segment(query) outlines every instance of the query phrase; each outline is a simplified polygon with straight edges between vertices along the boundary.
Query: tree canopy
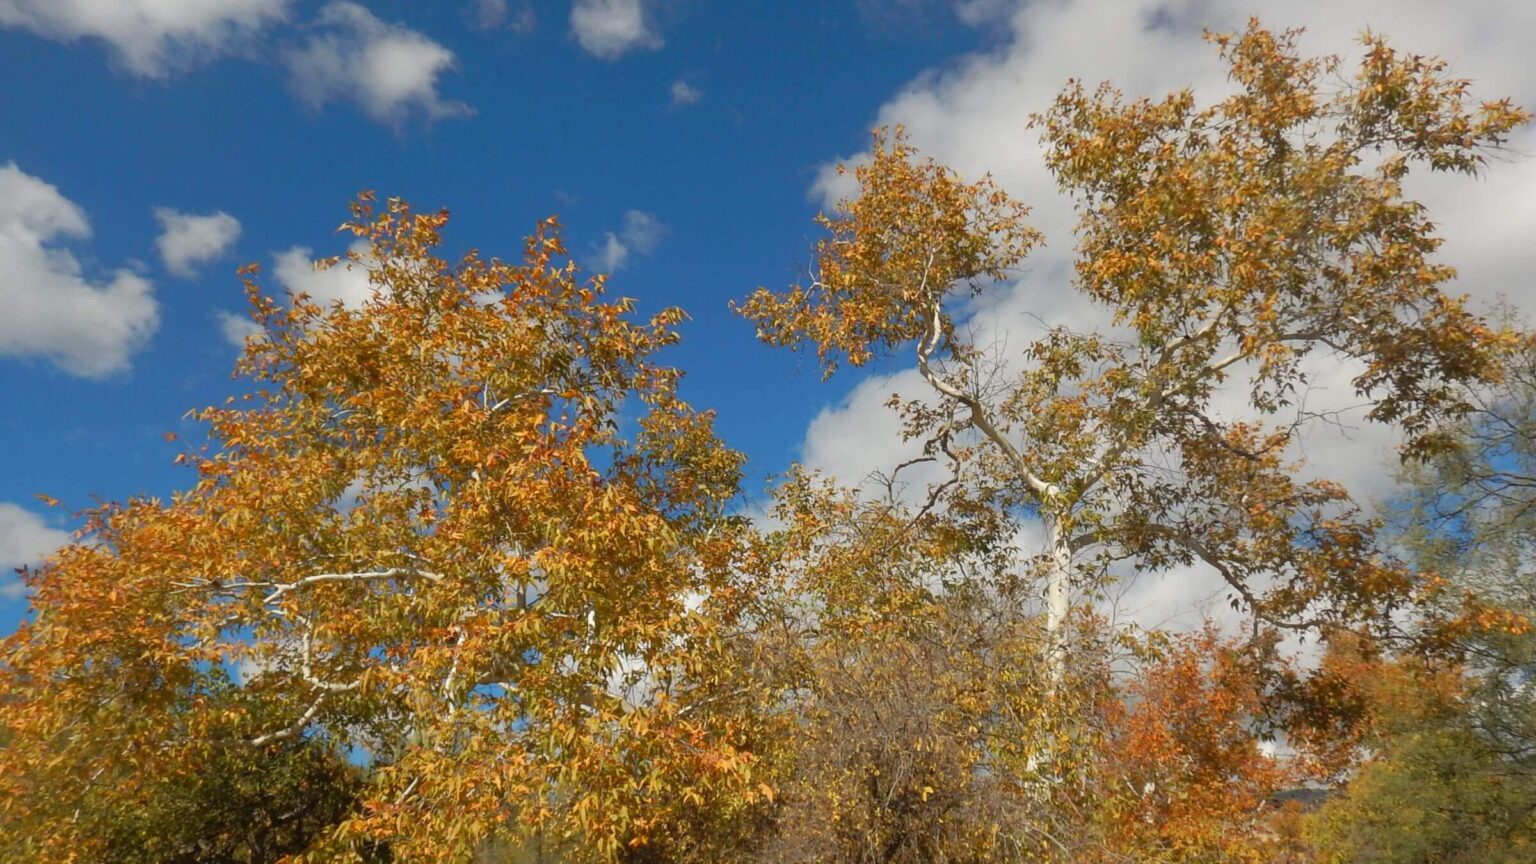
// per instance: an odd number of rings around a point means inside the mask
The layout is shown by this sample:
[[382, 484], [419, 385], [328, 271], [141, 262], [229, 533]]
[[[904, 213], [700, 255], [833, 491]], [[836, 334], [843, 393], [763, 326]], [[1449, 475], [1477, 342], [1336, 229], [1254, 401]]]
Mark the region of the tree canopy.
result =
[[[968, 180], [917, 153], [898, 130], [877, 130], [854, 197], [823, 217], [808, 278], [785, 291], [758, 290], [738, 306], [769, 345], [813, 348], [825, 374], [896, 352], [914, 361], [927, 392], [891, 403], [921, 455], [857, 489], [791, 469], [756, 519], [742, 504], [743, 459], [679, 393], [682, 372], [661, 362], [686, 316], [673, 308], [645, 318], [570, 261], [554, 218], [538, 224], [516, 260], [438, 257], [448, 217], [364, 194], [342, 228], [363, 242], [325, 266], [362, 270], [372, 290], [359, 306], [269, 295], [244, 271], [254, 323], [228, 403], [193, 413], [208, 431], [176, 459], [194, 475], [180, 494], [94, 506], [75, 540], [25, 577], [35, 614], [4, 642], [0, 679], [0, 851], [13, 860], [747, 862], [1175, 862], [1518, 859], [1529, 839], [1532, 416], [1532, 337], [1454, 297], [1432, 215], [1404, 192], [1412, 171], [1474, 174], [1528, 116], [1507, 101], [1477, 102], [1439, 60], [1400, 54], [1370, 34], [1353, 74], [1254, 22], [1243, 33], [1209, 36], [1228, 68], [1233, 92], [1207, 105], [1189, 91], [1143, 100], [1072, 81], [1035, 121], [1053, 175], [1078, 204], [1076, 289], [1105, 313], [1105, 327], [1084, 333], [1053, 322], [1021, 348], [973, 342], [958, 304], [1012, 277], [1042, 241], [1025, 207], [987, 178]], [[1398, 507], [1381, 513], [1337, 482], [1306, 473], [1295, 448], [1323, 418], [1305, 406], [1309, 359], [1325, 355], [1349, 369], [1370, 421], [1395, 430], [1410, 484]], [[1185, 632], [1123, 625], [1107, 599], [1123, 577], [1205, 567], [1223, 578], [1240, 619]], [[1283, 802], [1297, 790], [1339, 790], [1314, 814]], [[1312, 659], [1286, 653], [1296, 637], [1325, 647]], [[920, 463], [938, 472], [913, 488], [900, 477]], [[1456, 839], [1463, 811], [1487, 829]]]
[[396, 200], [377, 212], [365, 198], [346, 228], [368, 241], [369, 251], [330, 265], [365, 268], [375, 291], [361, 308], [321, 307], [301, 296], [281, 305], [248, 286], [260, 333], [240, 364], [253, 390], [197, 415], [210, 429], [210, 443], [180, 456], [199, 479], [171, 501], [136, 500], [91, 511], [81, 539], [29, 577], [38, 615], [9, 640], [3, 684], [10, 738], [3, 752], [14, 819], [35, 827], [15, 838], [30, 855], [93, 846], [71, 813], [82, 797], [131, 810], [150, 766], [216, 768], [230, 748], [262, 748], [293, 740], [320, 741], [372, 766], [362, 804], [333, 827], [336, 849], [383, 841], [406, 858], [432, 857], [516, 824], [562, 835], [579, 831], [601, 849], [665, 827], [628, 802], [666, 784], [700, 802], [747, 775], [737, 729], [714, 726], [691, 693], [710, 684], [699, 665], [719, 619], [688, 604], [724, 579], [724, 505], [735, 492], [741, 459], [714, 438], [709, 417], [677, 400], [675, 371], [656, 364], [652, 355], [675, 338], [676, 309], [636, 322], [630, 301], [606, 301], [602, 279], [580, 280], [563, 253], [554, 222], [539, 226], [516, 265], [470, 255], [454, 266], [431, 255], [446, 216], [416, 213]]

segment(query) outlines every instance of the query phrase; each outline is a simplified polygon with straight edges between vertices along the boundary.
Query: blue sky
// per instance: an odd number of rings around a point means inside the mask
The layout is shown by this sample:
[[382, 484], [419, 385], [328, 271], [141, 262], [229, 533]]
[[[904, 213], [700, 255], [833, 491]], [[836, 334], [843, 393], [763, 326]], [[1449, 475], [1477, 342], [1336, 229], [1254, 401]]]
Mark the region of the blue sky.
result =
[[[0, 2], [0, 150], [0, 165], [54, 188], [89, 222], [90, 236], [48, 236], [45, 247], [75, 256], [86, 290], [103, 292], [122, 268], [147, 283], [157, 321], [151, 334], [115, 340], [63, 326], [49, 339], [84, 343], [72, 349], [0, 330], [0, 500], [40, 516], [55, 530], [69, 524], [32, 497], [45, 492], [74, 507], [140, 493], [163, 495], [187, 481], [162, 433], [180, 429], [187, 409], [223, 400], [235, 349], [221, 331], [219, 313], [243, 311], [236, 265], [260, 261], [274, 291], [276, 258], [297, 246], [327, 256], [345, 248], [333, 231], [353, 194], [367, 188], [454, 213], [447, 244], [513, 255], [536, 220], [558, 212], [578, 260], [597, 270], [624, 260], [611, 287], [650, 308], [680, 304], [694, 317], [669, 361], [688, 370], [686, 398], [719, 409], [721, 433], [752, 456], [755, 477], [785, 468], [810, 417], [850, 381], [826, 385], [795, 357], [757, 347], [750, 326], [725, 308], [757, 285], [787, 283], [805, 256], [816, 206], [807, 193], [819, 164], [859, 147], [880, 100], [919, 72], [990, 38], [940, 9], [889, 14], [857, 3], [685, 2], [643, 8], [640, 34], [624, 31], [625, 4], [593, 4], [578, 30], [570, 3], [398, 2], [266, 4], [278, 13], [258, 27], [198, 39], [174, 28], [161, 43], [80, 3], [77, 19], [51, 22], [39, 2]], [[366, 81], [315, 82], [303, 58], [330, 51], [329, 61], [374, 39], [419, 47], [425, 60], [395, 56], [409, 82], [371, 92]], [[239, 224], [182, 221], [183, 240], [167, 260], [158, 247], [161, 208], [194, 217], [225, 213]], [[41, 299], [0, 286], [8, 305]], [[12, 596], [0, 616], [6, 630], [22, 602]], [[38, 313], [56, 318], [73, 313], [60, 305]], [[606, 14], [621, 19], [613, 28], [593, 22]], [[105, 301], [105, 314], [133, 314]], [[235, 1], [230, 15], [258, 4]]]
[[[344, 250], [335, 230], [352, 195], [364, 188], [453, 212], [447, 250], [511, 255], [536, 220], [558, 212], [575, 256], [591, 269], [618, 268], [611, 290], [640, 300], [643, 309], [680, 304], [694, 317], [668, 361], [687, 370], [685, 397], [719, 412], [721, 434], [749, 456], [752, 488], [797, 458], [850, 482], [901, 457], [885, 398], [915, 382], [899, 357], [867, 375], [824, 382], [806, 357], [763, 349], [725, 304], [759, 286], [791, 282], [816, 234], [809, 217], [846, 190], [826, 173], [838, 157], [858, 153], [874, 123], [904, 122], [919, 147], [972, 176], [987, 170], [1032, 205], [1050, 243], [1024, 276], [977, 304], [970, 325], [1007, 331], [1027, 319], [1095, 327], [1099, 314], [1070, 291], [1071, 211], [1043, 170], [1027, 121], [1069, 77], [1116, 80], [1133, 93], [1225, 86], [1200, 29], [1236, 29], [1253, 13], [1274, 26], [1308, 26], [1304, 48], [1347, 53], [1361, 28], [1382, 30], [1407, 49], [1444, 55], [1484, 93], [1536, 105], [1536, 56], [1525, 43], [1536, 27], [1536, 4], [1475, 0], [1455, 4], [1422, 0], [732, 0], [0, 0], [0, 542], [0, 568], [32, 562], [65, 539], [68, 508], [138, 494], [164, 495], [188, 481], [163, 433], [192, 431], [182, 415], [227, 395], [234, 352], [223, 316], [243, 308], [235, 266], [259, 261], [266, 285], [345, 293], [345, 284], [312, 282], [302, 260]], [[1446, 255], [1463, 268], [1462, 291], [1527, 304], [1532, 292], [1522, 275], [1536, 270], [1536, 159], [1496, 166], [1489, 182], [1418, 189], [1446, 227]], [[1315, 441], [1307, 454], [1367, 493], [1378, 490], [1392, 442], [1368, 430], [1346, 440]], [[1199, 574], [1149, 588], [1142, 600], [1160, 616], [1203, 596]], [[13, 583], [0, 580], [0, 633], [10, 629], [25, 607]], [[33, 494], [56, 495], [66, 507], [45, 509]], [[1536, 154], [1536, 138], [1523, 132], [1515, 148]]]

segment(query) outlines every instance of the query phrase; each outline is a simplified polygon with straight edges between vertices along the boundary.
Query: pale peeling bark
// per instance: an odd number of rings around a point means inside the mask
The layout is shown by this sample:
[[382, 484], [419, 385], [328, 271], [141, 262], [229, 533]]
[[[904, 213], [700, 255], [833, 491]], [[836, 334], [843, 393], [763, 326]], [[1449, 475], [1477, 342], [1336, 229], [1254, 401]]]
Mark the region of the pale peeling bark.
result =
[[1051, 554], [1045, 589], [1046, 601], [1046, 629], [1048, 640], [1048, 665], [1053, 683], [1059, 684], [1065, 673], [1066, 651], [1065, 625], [1070, 609], [1070, 591], [1073, 551], [1059, 520], [1047, 518], [1046, 522]]
[[[969, 413], [968, 421], [994, 446], [998, 448], [1046, 512], [1061, 499], [1061, 491], [1057, 484], [1046, 482], [1032, 470], [1023, 454], [990, 418], [981, 399], [948, 380], [932, 366], [931, 355], [943, 337], [941, 299], [932, 300], [929, 329], [917, 347], [919, 371], [926, 382], [942, 395], [965, 406]], [[1052, 681], [1058, 684], [1064, 676], [1066, 655], [1065, 626], [1070, 610], [1070, 581], [1073, 551], [1068, 533], [1063, 526], [1061, 516], [1048, 513], [1043, 516], [1050, 545], [1049, 563], [1045, 581], [1046, 630], [1047, 642], [1045, 654]]]

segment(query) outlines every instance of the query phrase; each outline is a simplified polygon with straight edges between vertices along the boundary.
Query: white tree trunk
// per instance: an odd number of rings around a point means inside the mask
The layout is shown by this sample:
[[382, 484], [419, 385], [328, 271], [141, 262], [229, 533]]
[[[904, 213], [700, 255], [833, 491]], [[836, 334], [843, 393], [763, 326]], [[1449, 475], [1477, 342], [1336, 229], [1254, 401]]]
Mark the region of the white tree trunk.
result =
[[1047, 517], [1046, 526], [1050, 547], [1050, 564], [1046, 576], [1045, 592], [1046, 612], [1047, 661], [1052, 683], [1059, 684], [1064, 674], [1067, 652], [1065, 627], [1070, 607], [1069, 595], [1072, 552], [1065, 531], [1058, 520]]

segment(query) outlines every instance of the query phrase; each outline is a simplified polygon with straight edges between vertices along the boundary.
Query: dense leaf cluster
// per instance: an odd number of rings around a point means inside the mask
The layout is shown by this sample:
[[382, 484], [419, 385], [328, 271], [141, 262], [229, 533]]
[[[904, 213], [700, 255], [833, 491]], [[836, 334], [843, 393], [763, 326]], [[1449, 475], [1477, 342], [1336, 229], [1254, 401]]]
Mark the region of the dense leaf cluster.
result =
[[[945, 862], [1526, 861], [1536, 827], [1536, 717], [1530, 616], [1536, 613], [1536, 347], [1514, 327], [1490, 324], [1450, 294], [1431, 215], [1402, 191], [1410, 170], [1474, 172], [1527, 116], [1506, 102], [1475, 103], [1438, 61], [1398, 54], [1374, 36], [1348, 86], [1332, 87], [1339, 61], [1299, 57], [1292, 37], [1257, 25], [1212, 40], [1229, 66], [1234, 93], [1203, 107], [1190, 92], [1136, 102], [1072, 83], [1036, 121], [1052, 172], [1081, 209], [1075, 287], [1113, 319], [1098, 333], [1055, 327], [1011, 352], [969, 342], [955, 303], [1010, 277], [1043, 239], [1004, 191], [922, 159], [898, 131], [877, 133], [857, 197], [826, 217], [806, 284], [756, 292], [739, 307], [770, 345], [812, 347], [826, 371], [911, 349], [927, 393], [891, 403], [922, 455], [853, 490], [793, 469], [756, 522], [734, 509], [744, 462], [678, 394], [681, 373], [659, 362], [685, 315], [670, 309], [645, 320], [568, 260], [553, 219], [539, 225], [517, 260], [437, 257], [446, 216], [364, 196], [343, 228], [366, 242], [327, 266], [365, 269], [374, 291], [359, 307], [267, 296], [249, 273], [254, 336], [237, 367], [248, 389], [199, 414], [209, 438], [177, 458], [197, 476], [172, 500], [137, 499], [87, 510], [79, 538], [26, 578], [35, 614], [4, 643], [0, 693], [0, 858], [21, 861]], [[1294, 447], [1320, 418], [1304, 410], [1307, 360], [1324, 354], [1350, 367], [1371, 419], [1400, 432], [1411, 491], [1385, 519], [1326, 479], [1302, 479]], [[1109, 601], [1121, 580], [1190, 568], [1218, 573], [1244, 626], [1182, 633], [1125, 626]], [[1298, 662], [1281, 648], [1297, 638], [1325, 646], [1317, 663]]]

